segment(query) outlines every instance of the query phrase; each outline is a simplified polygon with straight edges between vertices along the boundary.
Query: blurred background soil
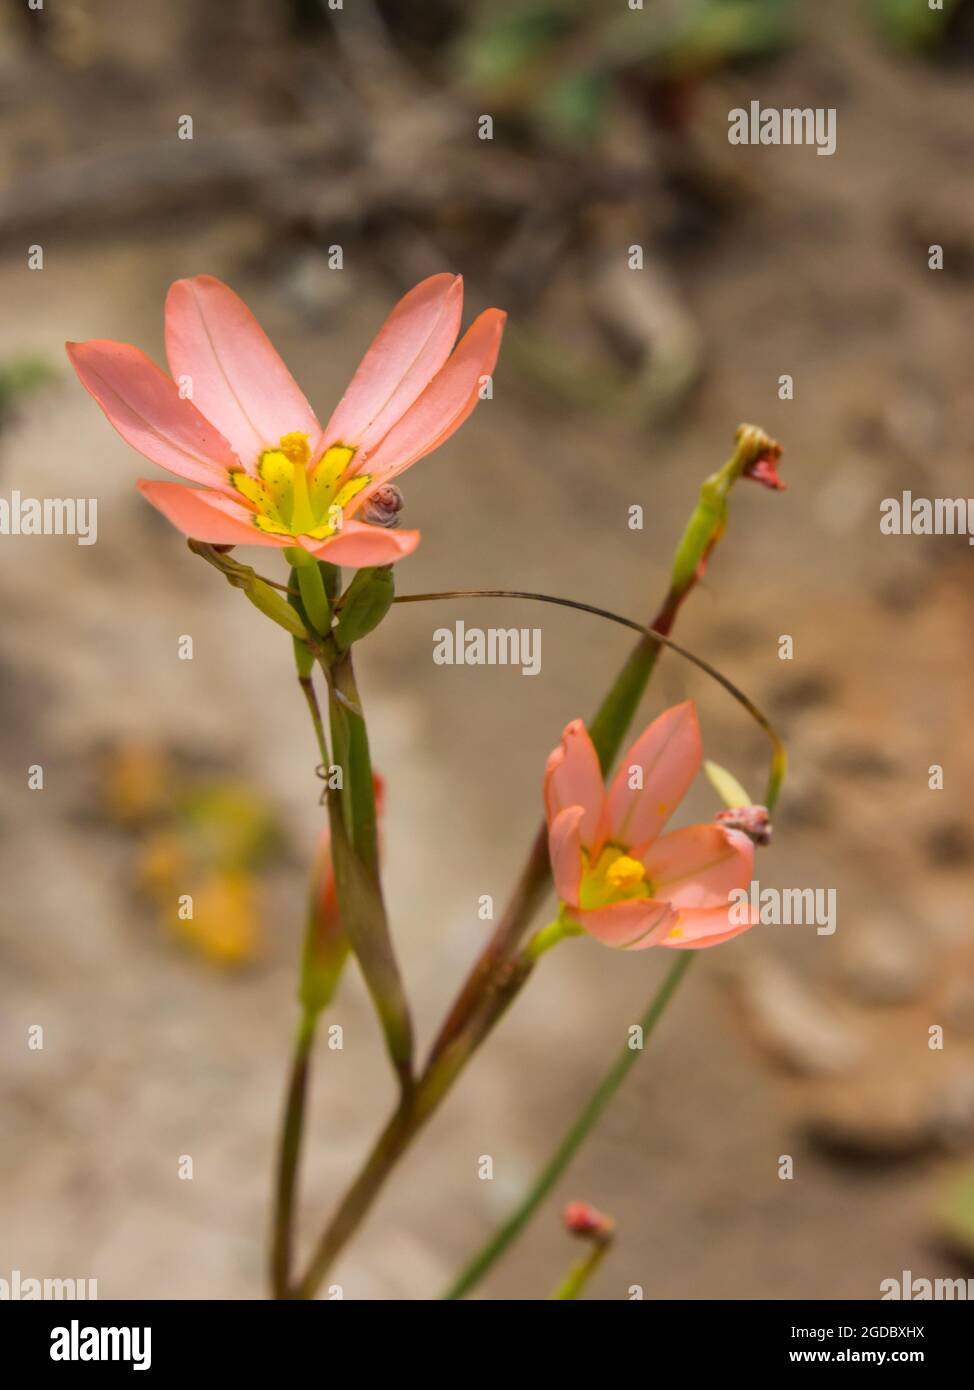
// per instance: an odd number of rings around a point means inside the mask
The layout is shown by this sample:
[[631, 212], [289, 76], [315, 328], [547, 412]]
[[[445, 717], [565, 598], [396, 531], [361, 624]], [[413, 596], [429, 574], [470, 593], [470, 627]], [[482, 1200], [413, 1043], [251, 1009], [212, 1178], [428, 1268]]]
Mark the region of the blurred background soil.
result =
[[[970, 374], [974, 215], [967, 174], [974, 149], [972, 6], [958, 3], [932, 27], [914, 4], [716, 0], [683, 3], [369, 4], [66, 1], [33, 13], [11, 0], [0, 9], [0, 492], [98, 498], [98, 544], [57, 537], [0, 537], [3, 936], [0, 942], [0, 1274], [97, 1278], [100, 1297], [261, 1297], [271, 1169], [290, 1036], [307, 869], [322, 816], [312, 741], [289, 650], [138, 496], [133, 482], [153, 471], [118, 439], [67, 370], [64, 339], [120, 338], [162, 358], [162, 299], [174, 277], [206, 272], [228, 280], [250, 303], [323, 419], [395, 298], [422, 275], [448, 268], [466, 276], [468, 314], [497, 303], [512, 315], [493, 394], [454, 440], [405, 479], [406, 517], [425, 540], [396, 574], [400, 592], [469, 586], [543, 588], [647, 619], [664, 590], [669, 558], [703, 477], [722, 462], [743, 419], [782, 440], [785, 494], [739, 485], [728, 532], [676, 635], [720, 666], [780, 723], [793, 762], [760, 884], [837, 889], [837, 932], [767, 926], [702, 959], [624, 1091], [531, 1230], [483, 1287], [490, 1297], [543, 1298], [574, 1254], [558, 1222], [559, 1202], [583, 1197], [615, 1215], [620, 1233], [591, 1296], [664, 1298], [877, 1298], [882, 1278], [974, 1274], [974, 926], [971, 919], [971, 553], [964, 537], [881, 537], [882, 497], [973, 495], [974, 391]], [[425, 1042], [491, 926], [477, 918], [482, 893], [501, 904], [537, 824], [542, 763], [567, 719], [592, 712], [628, 647], [623, 634], [577, 613], [488, 604], [401, 607], [361, 649], [359, 674], [386, 796], [387, 886], [404, 971]], [[503, 1215], [593, 1086], [669, 962], [578, 940], [554, 952], [409, 1157], [334, 1275], [348, 1297], [431, 1298]], [[392, 1088], [359, 977], [350, 970], [332, 1012], [346, 1045], [317, 1055], [301, 1236], [308, 1244], [392, 1105]], [[759, 795], [766, 748], [737, 707], [696, 671], [665, 655], [644, 706], [646, 717], [689, 693], [700, 703], [707, 752]], [[456, 620], [543, 628], [543, 672], [434, 666], [432, 630]], [[727, 112], [756, 98], [765, 106], [836, 107], [838, 151], [728, 145]], [[211, 911], [195, 934], [179, 930], [151, 893], [191, 857]], [[705, 819], [718, 808], [702, 778], [686, 812]], [[945, 269], [928, 269], [929, 244], [945, 246]], [[27, 767], [40, 764], [44, 790], [27, 790]], [[493, 115], [494, 140], [477, 139], [481, 114]]]

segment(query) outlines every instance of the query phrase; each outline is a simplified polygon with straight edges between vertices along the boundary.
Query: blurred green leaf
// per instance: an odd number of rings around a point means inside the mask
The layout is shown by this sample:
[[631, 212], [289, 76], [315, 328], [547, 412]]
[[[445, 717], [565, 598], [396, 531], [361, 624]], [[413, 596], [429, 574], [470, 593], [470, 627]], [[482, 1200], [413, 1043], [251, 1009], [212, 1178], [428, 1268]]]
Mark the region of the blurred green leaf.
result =
[[0, 366], [0, 428], [10, 422], [21, 403], [58, 379], [59, 374], [53, 365], [44, 358], [37, 356], [26, 355], [14, 358]]
[[947, 22], [952, 14], [959, 8], [961, 0], [943, 0], [943, 9], [931, 10], [925, 0], [921, 4], [916, 0], [871, 0], [874, 19], [880, 29], [889, 40], [905, 48], [932, 48], [943, 42], [947, 32]]
[[572, 13], [577, 7], [573, 0], [540, 0], [536, 3], [513, 4], [507, 0], [502, 4], [491, 4], [481, 8], [459, 46], [457, 60], [462, 77], [474, 85], [502, 84], [542, 57], [555, 41], [561, 38], [570, 28]]
[[946, 1188], [938, 1207], [939, 1225], [951, 1243], [974, 1259], [974, 1165], [968, 1165]]
[[671, 77], [715, 68], [737, 59], [770, 55], [790, 41], [798, 0], [665, 0], [651, 11], [618, 13], [604, 31], [603, 52], [632, 61], [649, 60], [665, 75]]
[[543, 90], [538, 106], [542, 124], [558, 139], [569, 140], [589, 139], [597, 135], [601, 130], [611, 88], [608, 76], [596, 73], [583, 73], [569, 76]]

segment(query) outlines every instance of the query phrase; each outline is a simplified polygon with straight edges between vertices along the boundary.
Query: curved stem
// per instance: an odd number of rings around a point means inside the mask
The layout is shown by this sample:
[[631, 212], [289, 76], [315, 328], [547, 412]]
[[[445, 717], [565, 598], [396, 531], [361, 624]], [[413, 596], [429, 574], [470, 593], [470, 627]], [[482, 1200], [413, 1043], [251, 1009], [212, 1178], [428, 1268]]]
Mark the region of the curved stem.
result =
[[[640, 1049], [633, 1049], [627, 1044], [615, 1060], [586, 1105], [520, 1203], [508, 1219], [466, 1266], [453, 1284], [442, 1296], [446, 1300], [460, 1299], [478, 1283], [516, 1238], [555, 1185], [619, 1088], [639, 1055]], [[640, 1022], [643, 1044], [649, 1038], [692, 961], [694, 952], [682, 951], [672, 965]]]
[[594, 1243], [588, 1254], [575, 1264], [550, 1296], [550, 1300], [577, 1300], [588, 1281], [593, 1277], [611, 1245], [611, 1241], [602, 1240]]
[[292, 1238], [298, 1166], [300, 1154], [311, 1053], [317, 1022], [317, 1014], [305, 1011], [301, 1018], [296, 1038], [278, 1157], [271, 1259], [271, 1277], [273, 1293], [276, 1299], [288, 1299], [292, 1246]]
[[[292, 1247], [292, 1238], [298, 1169], [303, 1133], [307, 1086], [310, 1069], [310, 1057], [316, 1029], [317, 1011], [304, 1007], [296, 1036], [286, 1103], [279, 1144], [275, 1188], [271, 1261], [271, 1280], [274, 1298], [288, 1298]], [[308, 706], [322, 764], [328, 763], [328, 751], [322, 716], [311, 676], [296, 645], [295, 652], [299, 683]]]
[[718, 683], [739, 703], [744, 707], [769, 738], [773, 751], [765, 804], [770, 810], [777, 798], [786, 767], [786, 753], [783, 743], [768, 719], [739, 687], [708, 662], [661, 632], [605, 608], [566, 598], [530, 591], [500, 590], [457, 590], [398, 596], [393, 599], [394, 603], [423, 602], [450, 599], [491, 598], [511, 598], [545, 603], [570, 608], [597, 616], [639, 633], [654, 643], [672, 650], [702, 670]]
[[306, 1300], [313, 1298], [331, 1263], [362, 1221], [399, 1158], [422, 1123], [414, 1108], [413, 1097], [404, 1093], [399, 1104], [373, 1148], [365, 1164], [337, 1210], [314, 1254], [304, 1277], [295, 1288], [294, 1297]]
[[353, 670], [351, 650], [337, 657], [327, 671], [332, 743], [335, 762], [342, 772], [340, 792], [329, 791], [328, 801], [332, 859], [342, 920], [374, 1004], [399, 1085], [407, 1093], [414, 1086], [413, 1039], [411, 1015], [385, 909], [380, 874], [375, 796], [367, 731]]

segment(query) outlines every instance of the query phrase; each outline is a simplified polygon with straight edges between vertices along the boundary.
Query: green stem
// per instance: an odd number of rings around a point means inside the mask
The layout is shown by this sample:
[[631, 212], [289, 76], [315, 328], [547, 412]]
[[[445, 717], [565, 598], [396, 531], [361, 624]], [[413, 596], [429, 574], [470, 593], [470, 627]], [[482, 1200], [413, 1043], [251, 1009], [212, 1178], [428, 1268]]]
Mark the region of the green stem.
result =
[[400, 1158], [438, 1106], [455, 1078], [519, 992], [533, 968], [533, 961], [523, 952], [505, 964], [505, 969], [491, 981], [485, 1006], [455, 1047], [431, 1064], [413, 1089], [403, 1089], [399, 1105], [369, 1155], [358, 1176], [333, 1213], [314, 1252], [306, 1274], [298, 1286], [296, 1297], [312, 1299], [332, 1263], [368, 1212]]
[[294, 1297], [306, 1300], [313, 1298], [330, 1265], [364, 1218], [382, 1185], [422, 1122], [422, 1118], [416, 1114], [412, 1097], [404, 1093], [399, 1104], [352, 1186], [345, 1196], [314, 1254], [304, 1277], [296, 1287]]
[[327, 636], [331, 629], [331, 613], [321, 572], [317, 562], [309, 553], [298, 547], [287, 547], [284, 554], [293, 568], [292, 573], [296, 577], [301, 599], [306, 616], [319, 635]]
[[[555, 1185], [619, 1088], [639, 1055], [640, 1049], [633, 1049], [627, 1044], [617, 1057], [588, 1102], [514, 1212], [467, 1265], [442, 1298], [449, 1300], [461, 1299], [478, 1283], [517, 1237]], [[693, 951], [679, 952], [640, 1022], [644, 1046], [693, 960]]]
[[328, 800], [332, 855], [339, 906], [348, 936], [376, 1008], [391, 1059], [403, 1093], [414, 1086], [412, 1022], [382, 895], [374, 788], [368, 737], [350, 651], [338, 655], [327, 669], [332, 743], [336, 766], [341, 770], [342, 790], [338, 797], [329, 791]]
[[[289, 1297], [289, 1283], [293, 1240], [292, 1235], [297, 1184], [297, 1173], [303, 1134], [306, 1092], [310, 1068], [310, 1058], [319, 1011], [304, 1003], [295, 1042], [290, 1078], [279, 1144], [275, 1193], [271, 1258], [271, 1279], [274, 1298], [281, 1299]], [[321, 761], [327, 766], [328, 750], [320, 708], [307, 662], [307, 650], [302, 643], [295, 641], [295, 659], [299, 683], [308, 705]], [[302, 977], [307, 972], [303, 962]]]
[[343, 800], [346, 816], [346, 825], [356, 850], [372, 877], [379, 880], [378, 832], [373, 775], [366, 723], [361, 714], [362, 704], [355, 677], [351, 651], [347, 651], [336, 658], [330, 667], [329, 678], [333, 690], [345, 699], [333, 700], [330, 707], [334, 742], [337, 730], [342, 742], [342, 756], [336, 751], [336, 761], [343, 769]]
[[590, 1251], [569, 1270], [567, 1275], [550, 1296], [551, 1300], [577, 1300], [585, 1286], [594, 1275], [604, 1258], [611, 1244], [610, 1240], [603, 1239], [595, 1242]]
[[329, 755], [325, 730], [318, 700], [314, 689], [312, 675], [301, 673], [298, 678], [303, 693], [307, 702], [321, 760], [321, 764], [326, 770], [329, 765]]
[[534, 934], [524, 949], [523, 955], [528, 961], [536, 962], [539, 957], [567, 937], [582, 934], [583, 929], [569, 920], [561, 908], [557, 917]]
[[293, 1237], [293, 1228], [298, 1166], [300, 1156], [311, 1051], [316, 1030], [317, 1014], [305, 1011], [301, 1017], [295, 1043], [278, 1155], [271, 1261], [271, 1277], [273, 1293], [276, 1299], [288, 1299]]

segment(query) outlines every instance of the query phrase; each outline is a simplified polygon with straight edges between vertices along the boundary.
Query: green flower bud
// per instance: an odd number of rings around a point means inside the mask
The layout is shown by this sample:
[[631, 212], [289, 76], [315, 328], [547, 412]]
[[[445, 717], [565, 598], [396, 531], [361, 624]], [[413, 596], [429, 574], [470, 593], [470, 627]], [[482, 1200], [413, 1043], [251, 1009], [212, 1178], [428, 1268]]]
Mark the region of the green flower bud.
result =
[[391, 566], [360, 569], [345, 594], [334, 636], [339, 649], [344, 650], [376, 628], [386, 615], [394, 597], [394, 580]]
[[248, 582], [244, 591], [251, 602], [263, 613], [298, 638], [307, 639], [308, 633], [298, 613], [279, 593], [265, 582], [256, 576]]

